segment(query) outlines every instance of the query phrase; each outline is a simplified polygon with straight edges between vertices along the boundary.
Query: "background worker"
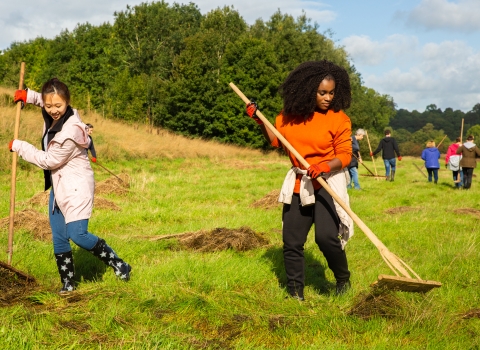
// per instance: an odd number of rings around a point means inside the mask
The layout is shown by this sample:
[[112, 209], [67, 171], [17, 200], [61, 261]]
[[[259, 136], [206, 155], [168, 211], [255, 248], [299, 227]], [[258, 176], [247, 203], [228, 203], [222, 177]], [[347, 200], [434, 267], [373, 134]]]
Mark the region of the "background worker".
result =
[[466, 142], [457, 149], [456, 154], [461, 154], [462, 158], [460, 161], [460, 165], [462, 169], [464, 177], [464, 189], [470, 189], [472, 183], [473, 171], [476, 166], [476, 157], [480, 155], [480, 150], [473, 141], [474, 141], [473, 135], [469, 135]]
[[449, 146], [445, 157], [445, 167], [450, 169], [452, 172], [454, 184], [457, 189], [460, 189], [463, 185], [463, 173], [462, 169], [460, 165], [461, 155], [456, 154], [457, 149], [461, 146], [461, 141], [459, 137], [457, 137], [454, 143]]
[[358, 163], [362, 163], [363, 161], [361, 157], [360, 150], [360, 146], [358, 141], [362, 140], [365, 134], [364, 129], [358, 129], [352, 137], [352, 156], [351, 161], [348, 167], [349, 172], [350, 176], [350, 182], [347, 187], [352, 189], [352, 182], [353, 184], [353, 188], [355, 189], [362, 190], [359, 184], [358, 169]]
[[91, 135], [92, 135], [93, 131], [94, 128], [92, 124], [88, 123], [86, 125], [88, 128], [88, 136], [90, 140], [90, 144], [88, 148], [89, 152], [90, 151], [92, 158], [91, 158], [93, 162], [96, 162], [97, 158], [96, 151], [94, 145], [93, 139]]
[[397, 142], [392, 136], [391, 138], [391, 132], [387, 129], [385, 132], [385, 136], [380, 142], [376, 150], [370, 153], [370, 156], [374, 156], [382, 150], [382, 157], [384, 162], [386, 173], [386, 180], [394, 181], [396, 169], [396, 164], [395, 153], [399, 161], [403, 160], [402, 159]]
[[439, 161], [440, 155], [440, 151], [435, 146], [435, 141], [428, 141], [425, 148], [422, 152], [421, 157], [425, 162], [425, 167], [428, 173], [428, 182], [432, 182], [432, 176], [433, 174], [434, 183], [437, 184], [438, 180], [438, 170], [440, 167]]

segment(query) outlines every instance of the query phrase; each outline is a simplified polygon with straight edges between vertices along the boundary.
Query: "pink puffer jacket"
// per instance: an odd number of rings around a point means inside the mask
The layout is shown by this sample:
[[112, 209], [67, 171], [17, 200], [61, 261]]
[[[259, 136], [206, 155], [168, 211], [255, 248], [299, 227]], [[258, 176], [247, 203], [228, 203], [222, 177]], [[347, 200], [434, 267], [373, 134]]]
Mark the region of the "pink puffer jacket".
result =
[[[86, 126], [81, 120], [77, 110], [73, 109], [74, 113], [66, 122], [63, 127], [48, 144], [46, 151], [42, 151], [25, 141], [15, 140], [11, 149], [26, 161], [46, 170], [51, 170], [53, 187], [56, 203], [65, 217], [66, 223], [90, 218], [93, 209], [94, 187], [94, 174], [87, 155], [87, 150], [90, 140], [86, 130]], [[29, 90], [27, 97], [27, 103], [32, 103], [42, 107], [43, 102], [39, 93]]]

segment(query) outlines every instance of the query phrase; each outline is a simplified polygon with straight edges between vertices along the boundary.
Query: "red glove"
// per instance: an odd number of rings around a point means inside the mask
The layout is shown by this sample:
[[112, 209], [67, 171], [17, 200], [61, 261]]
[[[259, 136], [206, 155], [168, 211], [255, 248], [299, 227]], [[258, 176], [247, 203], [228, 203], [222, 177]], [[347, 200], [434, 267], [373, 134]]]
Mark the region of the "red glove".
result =
[[328, 163], [323, 163], [319, 164], [311, 164], [307, 171], [307, 175], [313, 178], [316, 178], [324, 173], [327, 173], [331, 171], [331, 169]]
[[92, 162], [96, 163], [97, 161], [96, 157], [93, 157], [91, 158]]
[[401, 161], [402, 159], [402, 157], [400, 156], [398, 156], [398, 160]]
[[14, 152], [13, 151], [12, 149], [14, 140], [11, 140], [9, 144], [9, 148], [10, 152]]
[[27, 91], [25, 90], [16, 90], [14, 96], [14, 103], [21, 101], [22, 105], [22, 109], [26, 103], [27, 95]]
[[264, 124], [258, 117], [256, 114], [258, 107], [257, 103], [252, 99], [251, 102], [246, 105], [246, 112], [249, 117], [255, 120], [258, 125], [260, 125]]
[[373, 157], [374, 156], [373, 152], [370, 152], [370, 156]]

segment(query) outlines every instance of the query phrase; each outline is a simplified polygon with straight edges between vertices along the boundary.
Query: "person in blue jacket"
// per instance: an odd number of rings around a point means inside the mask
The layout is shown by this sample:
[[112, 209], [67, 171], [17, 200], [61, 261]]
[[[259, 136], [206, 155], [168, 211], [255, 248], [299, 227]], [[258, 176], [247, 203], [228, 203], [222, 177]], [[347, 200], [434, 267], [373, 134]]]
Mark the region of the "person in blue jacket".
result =
[[428, 141], [425, 148], [422, 152], [421, 158], [425, 161], [425, 167], [428, 173], [428, 182], [432, 182], [432, 176], [433, 174], [434, 183], [437, 184], [438, 180], [438, 170], [440, 167], [439, 161], [440, 155], [440, 151], [435, 146], [435, 141]]

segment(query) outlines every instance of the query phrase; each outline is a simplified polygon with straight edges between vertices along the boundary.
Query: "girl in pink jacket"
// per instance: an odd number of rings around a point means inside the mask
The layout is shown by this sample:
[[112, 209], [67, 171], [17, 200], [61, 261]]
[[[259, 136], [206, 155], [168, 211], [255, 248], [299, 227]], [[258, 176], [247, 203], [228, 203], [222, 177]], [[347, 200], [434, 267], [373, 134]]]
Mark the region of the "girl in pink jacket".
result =
[[49, 204], [49, 218], [52, 231], [52, 237], [56, 261], [62, 284], [61, 294], [75, 290], [74, 268], [72, 250], [70, 244], [70, 239], [79, 246], [89, 251], [106, 264], [112, 267], [119, 278], [128, 282], [130, 276], [131, 266], [122, 260], [104, 240], [88, 232], [88, 222], [92, 212], [94, 195], [94, 174], [89, 162], [87, 151], [90, 140], [88, 136], [86, 125], [82, 122], [77, 111], [70, 106], [70, 94], [67, 86], [54, 77], [43, 85], [41, 94], [31, 90], [16, 90], [14, 102], [30, 103], [42, 107], [42, 113], [44, 121], [42, 144], [42, 151], [25, 141], [13, 140], [10, 144], [10, 150], [18, 153], [20, 157], [44, 170], [45, 190], [51, 188]]

